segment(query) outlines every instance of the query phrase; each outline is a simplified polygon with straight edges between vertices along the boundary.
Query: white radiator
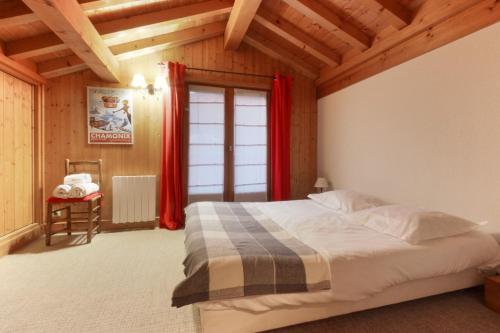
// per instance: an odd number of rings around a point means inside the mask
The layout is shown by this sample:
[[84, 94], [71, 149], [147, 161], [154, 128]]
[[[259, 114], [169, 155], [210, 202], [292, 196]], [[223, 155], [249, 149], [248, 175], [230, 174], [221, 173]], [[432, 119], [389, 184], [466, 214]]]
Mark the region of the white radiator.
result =
[[112, 179], [113, 193], [113, 210], [112, 223], [123, 223], [144, 222], [155, 221], [156, 215], [156, 176], [114, 176]]

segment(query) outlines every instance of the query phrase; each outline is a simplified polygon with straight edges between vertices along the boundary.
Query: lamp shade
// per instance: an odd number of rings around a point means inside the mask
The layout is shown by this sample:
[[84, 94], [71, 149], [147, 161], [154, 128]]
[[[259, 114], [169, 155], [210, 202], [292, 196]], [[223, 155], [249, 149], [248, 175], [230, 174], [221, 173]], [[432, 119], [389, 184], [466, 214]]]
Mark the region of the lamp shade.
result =
[[141, 74], [134, 74], [133, 78], [131, 82], [131, 86], [134, 88], [141, 88], [143, 89], [147, 87], [147, 84], [143, 75]]
[[329, 184], [326, 178], [320, 177], [318, 177], [314, 185], [315, 188], [326, 188], [330, 185]]

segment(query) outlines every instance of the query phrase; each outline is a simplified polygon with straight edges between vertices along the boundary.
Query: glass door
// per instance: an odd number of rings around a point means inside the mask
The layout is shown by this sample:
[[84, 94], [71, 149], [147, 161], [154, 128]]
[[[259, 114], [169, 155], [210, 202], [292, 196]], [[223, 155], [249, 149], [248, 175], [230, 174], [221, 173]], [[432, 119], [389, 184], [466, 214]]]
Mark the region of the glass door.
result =
[[188, 165], [188, 203], [199, 201], [222, 201], [224, 193], [224, 173], [225, 105], [224, 100], [225, 96], [225, 92], [224, 88], [220, 88], [205, 86], [195, 86], [191, 85], [189, 88], [189, 130]]
[[268, 197], [268, 186], [267, 182], [268, 176], [268, 158], [267, 103], [267, 93], [263, 91], [235, 89], [234, 96], [234, 201], [267, 201]]
[[215, 87], [196, 85], [189, 85], [189, 104], [187, 128], [187, 191], [188, 203], [203, 201], [268, 201], [268, 181], [269, 177], [268, 158], [268, 107], [266, 91]]

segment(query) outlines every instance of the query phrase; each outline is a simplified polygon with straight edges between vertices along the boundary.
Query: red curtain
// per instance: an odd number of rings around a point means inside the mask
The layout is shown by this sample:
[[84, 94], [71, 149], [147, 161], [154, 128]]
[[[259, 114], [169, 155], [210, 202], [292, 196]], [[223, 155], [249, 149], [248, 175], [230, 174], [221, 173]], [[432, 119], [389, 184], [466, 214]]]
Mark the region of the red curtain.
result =
[[163, 129], [162, 148], [161, 171], [160, 196], [160, 227], [175, 230], [183, 227], [184, 223], [183, 205], [184, 201], [183, 175], [182, 160], [182, 137], [183, 117], [185, 105], [185, 86], [184, 82], [185, 66], [178, 63], [167, 62], [163, 63], [168, 67], [168, 75], [170, 90], [170, 97], [166, 91], [163, 100]]
[[292, 78], [289, 76], [283, 76], [279, 74], [275, 74], [272, 91], [271, 102], [271, 182], [272, 200], [286, 200], [290, 199], [290, 137], [291, 115], [291, 98]]

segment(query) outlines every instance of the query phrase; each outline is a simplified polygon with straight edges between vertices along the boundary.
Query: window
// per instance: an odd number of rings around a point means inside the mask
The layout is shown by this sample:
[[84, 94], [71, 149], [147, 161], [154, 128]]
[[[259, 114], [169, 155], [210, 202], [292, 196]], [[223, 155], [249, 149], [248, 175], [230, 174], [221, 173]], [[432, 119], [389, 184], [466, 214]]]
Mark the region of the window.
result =
[[266, 201], [268, 197], [268, 127], [267, 92], [264, 91], [189, 85], [189, 98], [187, 148], [187, 188], [188, 202], [205, 201]]
[[234, 95], [234, 201], [267, 201], [267, 92], [236, 89]]

